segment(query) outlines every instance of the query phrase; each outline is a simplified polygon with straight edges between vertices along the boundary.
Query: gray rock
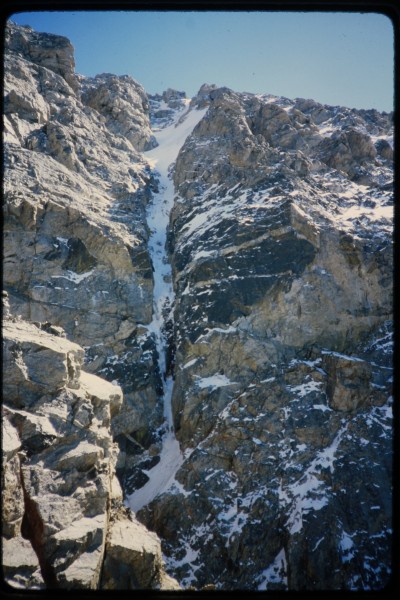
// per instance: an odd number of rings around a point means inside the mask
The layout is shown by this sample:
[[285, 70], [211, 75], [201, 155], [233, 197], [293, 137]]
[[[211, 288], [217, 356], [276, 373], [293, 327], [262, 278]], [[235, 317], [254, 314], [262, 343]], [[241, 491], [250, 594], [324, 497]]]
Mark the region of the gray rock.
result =
[[80, 367], [83, 360], [83, 351], [78, 345], [63, 338], [56, 338], [42, 331], [35, 326], [21, 320], [17, 320], [13, 322], [9, 321], [4, 324], [3, 332], [4, 340], [4, 366], [7, 376], [3, 388], [4, 397], [15, 406], [22, 407], [30, 406], [37, 399], [47, 393], [55, 393], [62, 387], [76, 388], [80, 373]]
[[9, 539], [2, 539], [2, 560], [3, 576], [6, 583], [15, 589], [28, 589], [32, 590], [45, 588], [44, 582], [41, 574], [38, 559], [29, 541], [24, 539], [20, 536]]
[[[172, 401], [176, 434], [186, 457], [169, 488], [138, 513], [138, 518], [162, 537], [168, 568], [184, 587], [214, 585], [219, 589], [362, 589], [364, 577], [368, 588], [377, 589], [387, 581], [389, 566], [385, 557], [390, 543], [390, 474], [391, 370], [373, 350], [392, 317], [392, 253], [389, 221], [364, 221], [364, 202], [391, 203], [390, 194], [373, 190], [382, 173], [391, 180], [369, 137], [391, 125], [382, 117], [328, 107], [305, 102], [237, 94], [227, 89], [204, 88], [198, 100], [209, 109], [179, 152], [173, 175], [178, 195], [172, 212], [169, 242], [175, 286], [175, 383]], [[385, 473], [375, 489], [365, 485], [378, 469]], [[364, 564], [362, 576], [355, 565], [364, 551], [371, 559], [371, 566]], [[382, 457], [375, 442], [376, 426], [382, 434]], [[358, 175], [364, 169], [372, 185], [368, 190]], [[359, 212], [360, 218], [349, 217], [351, 210]], [[379, 532], [379, 542], [367, 532]], [[347, 146], [344, 153], [338, 150], [339, 142]], [[362, 469], [372, 469], [364, 480]], [[359, 457], [359, 467], [354, 465], [353, 456]]]
[[[52, 327], [61, 327], [68, 338], [86, 347], [86, 370], [123, 385], [125, 404], [124, 417], [115, 422], [115, 432], [126, 434], [142, 428], [151, 437], [162, 421], [162, 410], [158, 402], [159, 376], [154, 359], [154, 352], [146, 354], [148, 347], [154, 348], [154, 341], [149, 334], [144, 340], [142, 325], [151, 322], [152, 290], [152, 268], [146, 243], [148, 236], [145, 211], [153, 181], [146, 161], [134, 148], [150, 148], [153, 144], [149, 123], [149, 102], [142, 86], [129, 77], [102, 75], [92, 79], [75, 76], [72, 47], [65, 38], [36, 33], [31, 29], [11, 25], [7, 30], [7, 49], [5, 60], [6, 179], [4, 284], [8, 291], [11, 312], [38, 323], [50, 322]], [[118, 368], [114, 368], [116, 357], [120, 357]]]
[[375, 146], [376, 150], [381, 157], [388, 160], [392, 160], [393, 158], [393, 150], [390, 144], [387, 140], [383, 139], [378, 139], [375, 144]]
[[[111, 414], [116, 415], [122, 404], [122, 391], [119, 387], [81, 370], [83, 349], [63, 337], [46, 332], [50, 325], [41, 328], [20, 319], [7, 319], [3, 324], [4, 337], [7, 353], [7, 378], [3, 424], [3, 461], [2, 478], [3, 498], [3, 565], [5, 580], [14, 588], [29, 588], [58, 587], [64, 589], [99, 589], [107, 537], [115, 538], [115, 526], [109, 527], [111, 516], [122, 503], [122, 492], [115, 476], [118, 449], [111, 436]], [[137, 577], [144, 588], [178, 589], [179, 585], [164, 573], [159, 539], [138, 523], [135, 532], [140, 531], [139, 554], [127, 562], [136, 564]], [[115, 548], [112, 544], [108, 551], [111, 556]]]
[[118, 517], [111, 525], [107, 541], [105, 558], [102, 579], [102, 588], [110, 590], [145, 589], [179, 590], [180, 586], [176, 581], [165, 573], [162, 560], [160, 540], [156, 534], [150, 532], [140, 523], [134, 519]]
[[114, 133], [121, 134], [132, 143], [133, 147], [140, 151], [148, 150], [156, 145], [149, 126], [149, 103], [147, 95], [143, 87], [129, 76], [118, 77], [110, 74], [97, 75], [94, 79], [87, 78], [80, 81], [83, 86], [82, 102], [98, 111], [104, 118], [108, 128]]

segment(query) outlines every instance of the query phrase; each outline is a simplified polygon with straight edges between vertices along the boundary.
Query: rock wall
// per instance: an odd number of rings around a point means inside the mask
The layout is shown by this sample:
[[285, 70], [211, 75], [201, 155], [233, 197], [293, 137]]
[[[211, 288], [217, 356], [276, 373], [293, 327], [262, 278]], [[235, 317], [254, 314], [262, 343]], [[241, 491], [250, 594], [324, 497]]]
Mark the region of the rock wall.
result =
[[[121, 388], [81, 370], [84, 354], [80, 346], [67, 340], [60, 327], [29, 323], [19, 318], [9, 318], [3, 322], [3, 365], [4, 373], [2, 417], [3, 421], [3, 464], [2, 475], [3, 537], [2, 542], [3, 572], [6, 583], [16, 588], [109, 589], [178, 588], [177, 584], [165, 574], [159, 538], [135, 520], [132, 514], [122, 507], [123, 494], [115, 472], [118, 448], [111, 435], [111, 418], [120, 410], [123, 399]], [[130, 574], [128, 578], [120, 578], [128, 569]]]
[[4, 264], [4, 285], [9, 293], [12, 312], [32, 321], [51, 323], [64, 329], [68, 337], [85, 348], [85, 367], [87, 371], [120, 383], [124, 393], [123, 407], [113, 419], [112, 428], [121, 448], [118, 465], [119, 472], [136, 460], [137, 451], [159, 441], [156, 432], [162, 422], [162, 407], [159, 401], [160, 377], [156, 365], [154, 340], [145, 327], [152, 318], [152, 267], [147, 247], [148, 232], [145, 211], [155, 180], [140, 151], [155, 144], [149, 126], [149, 104], [142, 86], [129, 77], [102, 75], [92, 79], [75, 76], [72, 47], [64, 37], [35, 33], [32, 29], [10, 25], [6, 32], [5, 75], [5, 95]]
[[391, 157], [379, 156], [377, 149], [391, 136], [391, 115], [322, 106], [314, 102], [235, 93], [227, 89], [204, 85], [191, 104], [210, 107], [181, 150], [173, 172], [177, 196], [171, 217], [170, 252], [174, 269], [176, 366], [173, 402], [176, 434], [187, 457], [170, 488], [137, 515], [164, 540], [168, 566], [185, 586], [213, 584], [222, 589], [376, 589], [387, 583], [390, 571], [391, 523], [391, 416], [392, 220]]
[[181, 148], [172, 171], [176, 195], [167, 239], [175, 292], [174, 321], [168, 320], [168, 365], [175, 379], [172, 398], [174, 425], [183, 455], [182, 464], [164, 491], [135, 515], [122, 505], [123, 497], [146, 483], [159, 459], [163, 429], [162, 383], [151, 320], [154, 282], [146, 210], [160, 183], [143, 153], [157, 145], [154, 134], [173, 123], [188, 102], [184, 93], [171, 90], [149, 97], [135, 79], [105, 74], [90, 79], [75, 74], [72, 45], [66, 39], [10, 24], [7, 30], [5, 59], [4, 284], [11, 308], [4, 325], [3, 508], [3, 567], [6, 579], [14, 588], [179, 589], [173, 575], [182, 587], [260, 590], [377, 590], [386, 585], [391, 575], [392, 345], [393, 114], [322, 105], [312, 100], [240, 93], [213, 85], [203, 85], [188, 109], [204, 108], [205, 113]]
[[[161, 379], [155, 365], [155, 344], [143, 325], [151, 321], [152, 271], [146, 244], [148, 232], [144, 213], [154, 178], [138, 150], [154, 145], [149, 126], [148, 100], [142, 86], [130, 78], [105, 75], [89, 80], [74, 74], [73, 48], [67, 39], [10, 24], [6, 31], [5, 73], [4, 279], [11, 317], [4, 323], [4, 445], [3, 568], [6, 581], [14, 587], [109, 588], [177, 588], [177, 584], [164, 573], [159, 540], [122, 507], [122, 490], [114, 472], [122, 473], [136, 457], [138, 447], [150, 445], [163, 419], [158, 394]], [[136, 540], [120, 537], [120, 527]], [[128, 579], [121, 573], [130, 570]]]

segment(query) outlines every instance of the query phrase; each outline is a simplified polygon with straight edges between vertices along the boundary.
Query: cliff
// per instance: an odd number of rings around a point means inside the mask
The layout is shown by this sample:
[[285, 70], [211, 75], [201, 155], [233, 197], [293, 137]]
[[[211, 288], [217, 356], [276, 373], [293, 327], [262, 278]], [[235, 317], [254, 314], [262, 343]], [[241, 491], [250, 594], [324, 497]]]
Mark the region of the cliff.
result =
[[3, 517], [3, 570], [13, 586], [121, 589], [176, 589], [180, 587], [263, 590], [367, 590], [385, 587], [391, 576], [393, 185], [393, 126], [391, 114], [322, 105], [314, 101], [244, 93], [204, 84], [193, 99], [172, 89], [151, 97], [132, 77], [102, 74], [91, 79], [75, 74], [72, 45], [66, 39], [10, 24], [6, 39], [5, 70], [4, 284], [10, 308], [4, 320]]

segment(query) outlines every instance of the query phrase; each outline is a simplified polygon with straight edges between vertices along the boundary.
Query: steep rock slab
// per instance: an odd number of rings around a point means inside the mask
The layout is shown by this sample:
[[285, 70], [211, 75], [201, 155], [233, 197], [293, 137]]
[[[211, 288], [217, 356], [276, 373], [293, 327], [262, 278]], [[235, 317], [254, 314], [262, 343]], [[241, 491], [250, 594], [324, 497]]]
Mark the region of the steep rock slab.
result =
[[185, 92], [174, 90], [169, 88], [161, 94], [149, 95], [150, 113], [151, 126], [153, 131], [157, 131], [173, 123], [176, 116], [176, 111], [183, 108], [187, 99]]
[[38, 558], [32, 547], [31, 543], [19, 535], [10, 539], [2, 538], [2, 569], [4, 579], [12, 588], [33, 590], [46, 588], [42, 577]]
[[[113, 494], [112, 481], [115, 476], [116, 449], [112, 442], [110, 431], [111, 417], [110, 404], [116, 411], [122, 403], [122, 389], [91, 375], [83, 375], [81, 383], [82, 348], [64, 337], [57, 337], [32, 324], [16, 319], [8, 319], [3, 323], [6, 376], [3, 389], [5, 421], [5, 502], [3, 511], [6, 565], [6, 574], [11, 585], [28, 585], [31, 580], [39, 586], [36, 570], [39, 563], [45, 586], [78, 587], [98, 588], [108, 521], [108, 513]], [[83, 564], [78, 568], [75, 561]]]
[[[6, 582], [13, 588], [26, 589], [52, 588], [71, 589], [180, 589], [176, 581], [166, 575], [158, 537], [140, 524], [122, 507], [122, 492], [115, 474], [117, 447], [111, 436], [111, 416], [119, 411], [122, 404], [122, 389], [80, 369], [83, 361], [83, 349], [63, 337], [52, 335], [40, 327], [9, 316], [3, 324], [6, 364], [6, 372], [12, 375], [4, 386], [3, 424], [2, 515], [2, 543], [3, 571]], [[71, 355], [75, 359], [73, 377], [68, 377]], [[128, 580], [122, 573], [129, 571]]]
[[40, 65], [61, 76], [75, 92], [78, 88], [74, 70], [74, 50], [72, 45], [68, 39], [62, 36], [58, 36], [53, 34], [41, 33], [35, 31], [30, 27], [19, 27], [10, 23], [6, 31], [6, 43], [12, 52], [30, 61], [36, 65]]
[[82, 348], [76, 344], [65, 339], [49, 335], [34, 325], [20, 320], [6, 321], [3, 328], [4, 350], [4, 367], [7, 374], [3, 387], [5, 402], [10, 401], [15, 406], [23, 408], [28, 407], [39, 398], [46, 394], [53, 394], [64, 387], [77, 388], [84, 354]]
[[113, 132], [122, 135], [131, 142], [134, 148], [140, 151], [145, 151], [154, 147], [156, 143], [149, 127], [149, 100], [143, 87], [129, 76], [117, 76], [109, 74], [102, 74], [92, 78], [81, 78], [83, 88], [82, 101], [105, 117], [107, 127]]
[[[122, 385], [124, 392], [124, 407], [113, 423], [113, 430], [123, 448], [128, 434], [147, 446], [158, 440], [155, 432], [162, 422], [162, 410], [158, 401], [159, 375], [156, 369], [154, 340], [141, 325], [151, 322], [152, 269], [147, 247], [148, 232], [146, 224], [145, 209], [153, 183], [149, 167], [137, 149], [152, 145], [147, 97], [142, 87], [131, 78], [104, 75], [91, 80], [75, 75], [72, 47], [66, 38], [36, 33], [31, 29], [9, 24], [6, 34], [5, 69], [5, 131], [4, 284], [9, 293], [13, 312], [33, 321], [51, 323], [64, 329], [70, 339], [85, 347], [85, 369]], [[122, 454], [119, 468], [124, 469]]]
[[[178, 195], [171, 218], [170, 250], [174, 266], [176, 339], [175, 380], [173, 403], [175, 428], [186, 458], [170, 487], [137, 515], [162, 537], [168, 566], [184, 587], [213, 584], [222, 589], [375, 589], [385, 585], [390, 574], [391, 518], [391, 428], [392, 206], [390, 161], [376, 154], [371, 145], [372, 135], [391, 140], [391, 116], [322, 106], [268, 96], [255, 96], [204, 86], [192, 103], [210, 107], [181, 150], [173, 174]], [[347, 135], [350, 156], [333, 170], [324, 142], [327, 136], [334, 140]], [[346, 127], [356, 128], [364, 145], [357, 150]]]

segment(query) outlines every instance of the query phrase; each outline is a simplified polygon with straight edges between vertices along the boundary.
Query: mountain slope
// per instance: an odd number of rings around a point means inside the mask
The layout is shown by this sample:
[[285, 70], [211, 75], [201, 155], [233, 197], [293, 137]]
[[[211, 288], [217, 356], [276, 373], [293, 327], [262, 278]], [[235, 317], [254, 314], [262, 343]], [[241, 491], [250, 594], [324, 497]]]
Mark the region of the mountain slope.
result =
[[[138, 514], [141, 519], [164, 539], [168, 565], [184, 585], [201, 586], [211, 582], [221, 588], [355, 589], [380, 587], [387, 579], [391, 521], [389, 496], [391, 453], [390, 341], [392, 252], [391, 247], [392, 200], [390, 163], [376, 152], [390, 136], [390, 119], [375, 113], [326, 108], [324, 118], [315, 104], [203, 87], [191, 104], [210, 107], [178, 154], [173, 176], [177, 194], [171, 217], [170, 251], [175, 285], [175, 382], [172, 401], [176, 434], [187, 457], [168, 490]], [[339, 145], [345, 140], [356, 140], [346, 159]], [[340, 156], [340, 169], [331, 167], [336, 155]], [[363, 481], [375, 481], [374, 486], [362, 486]]]
[[[104, 512], [104, 523], [95, 536], [104, 555], [77, 587], [127, 588], [160, 587], [176, 589], [176, 583], [165, 575], [158, 541], [136, 519], [159, 535], [168, 572], [182, 587], [263, 590], [381, 589], [391, 574], [392, 346], [393, 115], [324, 105], [311, 100], [242, 93], [206, 84], [192, 100], [174, 89], [151, 97], [133, 78], [103, 74], [90, 79], [74, 74], [73, 50], [68, 40], [10, 24], [5, 59], [5, 157], [4, 286], [8, 293], [11, 314], [38, 323], [31, 331], [52, 327], [80, 346], [82, 369], [120, 387], [124, 398], [107, 423], [106, 446], [116, 443], [109, 470], [118, 474], [127, 508]], [[32, 465], [63, 454], [50, 437], [44, 451], [18, 430], [21, 414], [10, 421], [10, 476], [3, 484], [22, 498], [16, 470], [18, 449], [29, 450]], [[62, 534], [65, 524], [46, 538], [46, 559], [61, 588], [77, 586], [74, 571], [51, 555], [54, 534], [71, 546], [71, 564], [94, 537], [81, 530], [83, 545]], [[41, 575], [25, 541], [21, 543], [31, 568], [19, 579], [18, 559], [10, 559], [11, 579], [22, 586], [51, 584], [46, 566]], [[4, 513], [6, 544], [19, 536], [24, 502]], [[16, 386], [36, 387], [14, 351], [10, 363]], [[4, 401], [12, 415], [25, 410], [12, 390]], [[130, 539], [144, 539], [142, 550]], [[11, 511], [19, 515], [11, 527]], [[82, 500], [78, 510], [89, 510]]]

